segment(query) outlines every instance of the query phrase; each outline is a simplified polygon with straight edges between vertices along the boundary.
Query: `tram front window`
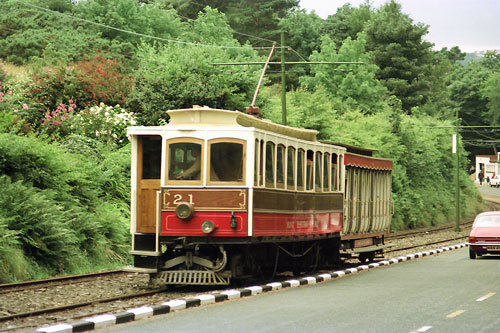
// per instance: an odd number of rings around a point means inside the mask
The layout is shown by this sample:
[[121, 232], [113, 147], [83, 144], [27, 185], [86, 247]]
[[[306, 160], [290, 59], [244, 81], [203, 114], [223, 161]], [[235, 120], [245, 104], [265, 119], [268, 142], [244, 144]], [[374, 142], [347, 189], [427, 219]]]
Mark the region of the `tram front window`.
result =
[[169, 145], [169, 180], [201, 180], [201, 165], [202, 167], [201, 158], [202, 158], [201, 151], [201, 146], [200, 144], [186, 142], [174, 143]]
[[244, 148], [243, 144], [232, 142], [216, 142], [210, 144], [210, 173], [209, 180], [212, 182], [242, 182], [244, 173], [244, 162], [243, 158], [244, 154]]

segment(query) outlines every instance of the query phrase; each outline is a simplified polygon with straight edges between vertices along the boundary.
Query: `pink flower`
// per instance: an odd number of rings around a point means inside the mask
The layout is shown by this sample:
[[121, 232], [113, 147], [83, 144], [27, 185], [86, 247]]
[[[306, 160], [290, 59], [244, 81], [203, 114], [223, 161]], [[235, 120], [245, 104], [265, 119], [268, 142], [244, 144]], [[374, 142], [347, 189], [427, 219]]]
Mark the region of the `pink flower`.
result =
[[62, 116], [61, 119], [62, 121], [66, 120], [66, 117]]
[[12, 91], [8, 91], [8, 95], [12, 95]]
[[74, 109], [71, 107], [70, 107], [67, 109], [71, 112], [73, 112]]
[[23, 104], [23, 109], [28, 110], [28, 105], [27, 104]]
[[2, 92], [0, 92], [0, 97], [4, 96], [4, 93]]
[[0, 97], [0, 102], [3, 102], [4, 101], [3, 97]]
[[70, 105], [74, 108], [76, 107], [76, 104], [74, 104]]
[[73, 104], [74, 101], [71, 99], [68, 101], [70, 104]]
[[14, 109], [13, 112], [16, 113], [19, 111], [16, 109]]

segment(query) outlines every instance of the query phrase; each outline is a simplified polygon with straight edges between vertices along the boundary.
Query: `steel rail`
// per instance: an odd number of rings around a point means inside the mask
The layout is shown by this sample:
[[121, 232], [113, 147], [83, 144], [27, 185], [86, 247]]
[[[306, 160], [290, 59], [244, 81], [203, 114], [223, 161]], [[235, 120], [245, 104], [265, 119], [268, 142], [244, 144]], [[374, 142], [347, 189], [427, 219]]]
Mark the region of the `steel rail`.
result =
[[435, 245], [437, 244], [444, 243], [452, 241], [465, 239], [469, 237], [467, 236], [459, 236], [461, 237], [450, 238], [443, 240], [413, 245], [408, 247], [398, 248], [387, 250], [383, 252], [386, 253], [396, 252], [400, 251], [409, 250], [420, 247], [425, 246]]
[[37, 280], [33, 280], [4, 284], [0, 284], [0, 294], [16, 291], [17, 290], [6, 290], [9, 289], [13, 289], [17, 287], [22, 287], [31, 286], [31, 287], [19, 289], [20, 290], [30, 290], [39, 288], [39, 285], [48, 284], [48, 283], [69, 281], [91, 277], [103, 276], [122, 273], [127, 273], [122, 270], [111, 270], [99, 272], [89, 273], [75, 275], [61, 276], [43, 279]]
[[154, 295], [161, 292], [167, 290], [167, 288], [163, 288], [150, 291], [131, 294], [114, 297], [100, 299], [88, 301], [66, 305], [48, 308], [31, 311], [9, 315], [0, 317], [0, 322], [11, 320], [13, 319], [24, 318], [37, 315], [56, 312], [73, 309], [90, 305], [94, 305], [100, 303], [105, 303], [114, 301], [127, 299]]

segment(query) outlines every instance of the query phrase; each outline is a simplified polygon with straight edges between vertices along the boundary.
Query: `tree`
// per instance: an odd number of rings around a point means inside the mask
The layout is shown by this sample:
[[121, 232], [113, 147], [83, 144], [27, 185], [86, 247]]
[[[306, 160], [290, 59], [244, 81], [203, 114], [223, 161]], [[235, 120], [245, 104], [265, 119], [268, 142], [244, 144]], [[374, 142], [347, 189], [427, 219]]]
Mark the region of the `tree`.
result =
[[357, 40], [352, 40], [348, 37], [338, 52], [336, 52], [336, 44], [327, 36], [323, 36], [323, 42], [321, 46], [321, 52], [313, 52], [309, 60], [313, 61], [351, 62], [354, 61], [365, 62], [361, 65], [314, 65], [311, 70], [313, 77], [303, 77], [301, 83], [310, 90], [312, 91], [322, 86], [332, 98], [337, 98], [342, 101], [341, 107], [343, 111], [354, 109], [360, 109], [364, 114], [369, 114], [378, 112], [386, 106], [387, 89], [376, 79], [376, 74], [379, 68], [372, 63], [369, 55], [366, 51], [366, 40], [364, 35], [360, 34]]
[[103, 37], [110, 40], [118, 39], [124, 42], [129, 42], [136, 45], [142, 39], [151, 40], [142, 35], [147, 35], [167, 39], [177, 38], [183, 32], [183, 24], [176, 14], [175, 10], [169, 9], [165, 9], [160, 3], [146, 4], [141, 4], [136, 0], [88, 0], [78, 2], [76, 12], [79, 16], [88, 20], [101, 24], [112, 27], [117, 29], [106, 28], [101, 26], [95, 28], [101, 31]]
[[335, 43], [339, 49], [345, 39], [349, 37], [353, 40], [357, 39], [357, 34], [365, 29], [366, 24], [370, 19], [373, 13], [370, 5], [367, 1], [358, 8], [353, 8], [350, 4], [346, 4], [339, 8], [338, 8], [336, 13], [327, 17], [321, 27], [321, 33], [329, 36]]
[[485, 113], [485, 120], [489, 120], [489, 124], [494, 125], [500, 125], [500, 73], [496, 72], [491, 74], [485, 82], [481, 88], [481, 93], [484, 98], [487, 99], [487, 110]]
[[465, 59], [466, 54], [465, 52], [461, 52], [460, 48], [457, 46], [455, 46], [449, 49], [447, 47], [443, 47], [438, 53], [446, 57], [452, 64], [456, 63]]
[[411, 108], [425, 104], [429, 94], [429, 82], [428, 78], [431, 71], [432, 55], [431, 50], [432, 44], [423, 40], [423, 36], [428, 33], [428, 26], [420, 23], [414, 24], [409, 16], [401, 12], [401, 5], [392, 0], [381, 7], [372, 17], [366, 26], [367, 42], [367, 49], [372, 52], [375, 64], [380, 68], [377, 76], [389, 90], [393, 94], [401, 100], [403, 108], [406, 112], [411, 113]]
[[[279, 35], [280, 31], [278, 26], [281, 19], [285, 18], [292, 10], [298, 7], [299, 0], [256, 0], [252, 1], [238, 0], [233, 0], [228, 6], [226, 13], [230, 24], [236, 32], [243, 33], [236, 37], [243, 43], [250, 39], [252, 45], [264, 45], [269, 46], [269, 40], [280, 41]], [[267, 41], [261, 39], [268, 39]], [[254, 36], [259, 38], [253, 38]]]

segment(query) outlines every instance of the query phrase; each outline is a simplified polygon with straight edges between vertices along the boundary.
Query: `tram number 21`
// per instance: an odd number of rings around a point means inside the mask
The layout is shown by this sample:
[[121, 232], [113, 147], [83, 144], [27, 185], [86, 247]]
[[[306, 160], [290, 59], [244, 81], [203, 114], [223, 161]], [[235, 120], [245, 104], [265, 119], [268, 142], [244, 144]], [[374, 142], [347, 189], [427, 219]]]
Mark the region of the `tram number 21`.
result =
[[[186, 201], [181, 194], [175, 194], [174, 197], [173, 203], [174, 205], [178, 205], [182, 202], [186, 202]], [[187, 202], [191, 204], [194, 204], [193, 200], [193, 196], [192, 194], [188, 194], [187, 196], [188, 198]]]

